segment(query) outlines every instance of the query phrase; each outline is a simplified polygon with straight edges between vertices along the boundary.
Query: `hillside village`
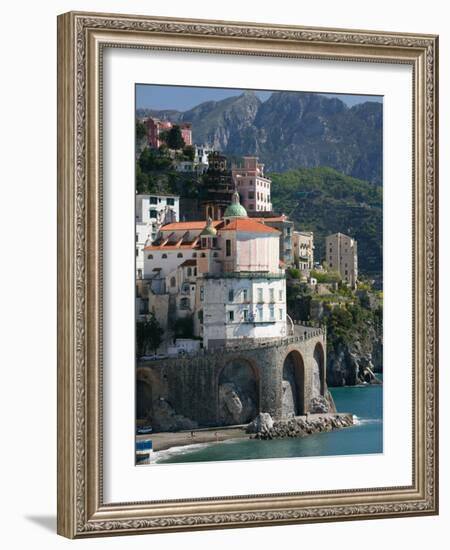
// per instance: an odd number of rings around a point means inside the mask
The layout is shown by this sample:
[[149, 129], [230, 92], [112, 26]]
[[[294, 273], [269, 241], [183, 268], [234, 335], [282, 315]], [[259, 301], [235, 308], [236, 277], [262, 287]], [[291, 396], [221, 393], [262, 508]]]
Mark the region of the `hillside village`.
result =
[[[138, 165], [142, 158], [153, 158], [157, 175], [169, 170], [181, 175], [181, 182], [188, 183], [186, 195], [163, 192], [140, 192], [138, 181], [136, 200], [136, 270], [137, 356], [162, 356], [190, 353], [248, 342], [275, 339], [293, 334], [297, 322], [319, 323], [322, 316], [299, 306], [306, 297], [316, 297], [329, 309], [355, 302], [358, 291], [358, 255], [357, 242], [353, 237], [340, 232], [327, 236], [324, 244], [325, 256], [320, 263], [315, 257], [314, 234], [296, 225], [284, 212], [274, 212], [271, 199], [272, 180], [265, 175], [263, 164], [254, 155], [231, 161], [225, 155], [202, 144], [195, 143], [195, 128], [188, 122], [179, 125], [152, 117], [137, 121]], [[292, 289], [299, 294], [292, 300]]]

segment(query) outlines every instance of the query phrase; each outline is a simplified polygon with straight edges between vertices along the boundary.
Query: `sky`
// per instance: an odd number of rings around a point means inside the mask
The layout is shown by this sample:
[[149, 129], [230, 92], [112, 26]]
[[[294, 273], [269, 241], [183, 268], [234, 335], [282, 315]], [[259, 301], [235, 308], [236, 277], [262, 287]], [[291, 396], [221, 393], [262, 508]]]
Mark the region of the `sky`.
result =
[[[190, 109], [205, 101], [219, 101], [228, 97], [239, 95], [243, 93], [243, 89], [233, 89], [198, 87], [136, 84], [136, 108], [146, 108], [158, 110], [167, 109], [173, 109], [183, 111]], [[336, 97], [340, 99], [350, 107], [356, 104], [368, 101], [373, 101], [382, 102], [382, 96], [357, 95], [349, 94], [333, 94], [327, 93], [322, 95], [329, 97]], [[273, 92], [269, 91], [254, 90], [256, 94], [263, 101], [267, 100]]]

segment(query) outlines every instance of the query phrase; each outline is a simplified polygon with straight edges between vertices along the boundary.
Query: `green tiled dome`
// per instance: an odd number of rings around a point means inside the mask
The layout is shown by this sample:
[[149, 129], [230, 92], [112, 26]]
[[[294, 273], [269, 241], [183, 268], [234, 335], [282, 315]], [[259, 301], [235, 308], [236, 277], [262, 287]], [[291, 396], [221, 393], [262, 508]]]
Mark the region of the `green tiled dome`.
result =
[[227, 207], [224, 214], [224, 217], [247, 217], [247, 212], [245, 208], [240, 204], [239, 193], [235, 191], [232, 198], [232, 204]]
[[210, 236], [214, 237], [217, 235], [217, 231], [214, 227], [212, 223], [212, 219], [208, 218], [207, 224], [200, 234], [200, 236]]

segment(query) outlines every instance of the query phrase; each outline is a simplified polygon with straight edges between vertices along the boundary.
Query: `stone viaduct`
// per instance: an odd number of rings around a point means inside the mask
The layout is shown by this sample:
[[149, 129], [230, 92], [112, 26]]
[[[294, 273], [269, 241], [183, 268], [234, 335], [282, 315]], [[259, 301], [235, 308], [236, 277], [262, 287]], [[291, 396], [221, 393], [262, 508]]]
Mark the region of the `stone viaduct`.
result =
[[199, 354], [152, 361], [138, 361], [137, 366], [136, 410], [138, 419], [145, 419], [152, 424], [155, 430], [162, 429], [160, 402], [167, 403], [177, 415], [190, 419], [200, 427], [220, 426], [245, 423], [251, 420], [260, 412], [268, 412], [275, 420], [288, 416], [305, 414], [311, 410], [311, 400], [315, 397], [325, 396], [327, 392], [325, 375], [326, 371], [326, 335], [322, 329], [295, 325], [295, 335], [281, 339], [238, 345], [218, 350], [203, 350]]

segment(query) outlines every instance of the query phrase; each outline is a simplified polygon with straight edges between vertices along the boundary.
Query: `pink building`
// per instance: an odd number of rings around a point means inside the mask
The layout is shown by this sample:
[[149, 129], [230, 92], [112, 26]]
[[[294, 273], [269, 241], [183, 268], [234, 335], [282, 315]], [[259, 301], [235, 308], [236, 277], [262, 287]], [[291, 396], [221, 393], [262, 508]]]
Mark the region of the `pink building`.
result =
[[264, 165], [258, 162], [258, 157], [248, 157], [243, 157], [243, 166], [233, 168], [232, 173], [233, 180], [240, 195], [242, 204], [249, 212], [262, 211], [272, 211], [271, 196], [271, 180], [264, 177]]
[[[176, 125], [169, 121], [165, 120], [164, 121], [156, 118], [149, 117], [145, 122], [147, 130], [147, 138], [149, 146], [156, 149], [160, 147], [163, 143], [160, 134], [171, 129], [171, 128]], [[183, 139], [186, 145], [192, 145], [192, 127], [190, 123], [181, 123], [179, 125]]]

